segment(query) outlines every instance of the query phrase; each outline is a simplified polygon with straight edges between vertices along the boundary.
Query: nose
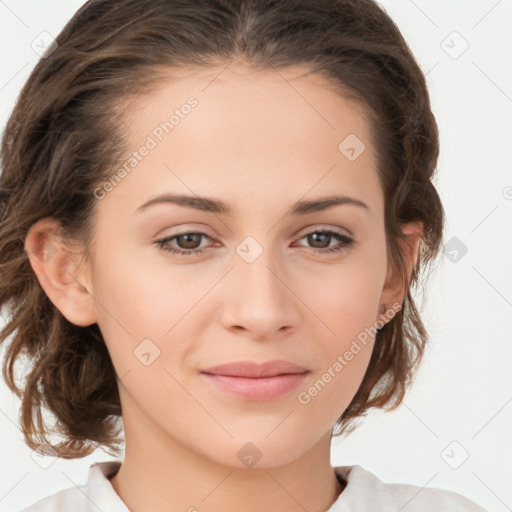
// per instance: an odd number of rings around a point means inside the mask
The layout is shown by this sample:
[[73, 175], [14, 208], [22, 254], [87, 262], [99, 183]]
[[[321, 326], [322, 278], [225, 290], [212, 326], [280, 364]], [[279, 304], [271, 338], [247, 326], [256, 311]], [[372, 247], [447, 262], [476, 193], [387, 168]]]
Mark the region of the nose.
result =
[[235, 267], [230, 273], [223, 300], [222, 322], [225, 328], [232, 331], [246, 331], [248, 335], [258, 340], [273, 339], [297, 329], [300, 321], [299, 299], [290, 282], [289, 273], [281, 268], [269, 250], [264, 250], [256, 260], [250, 263], [238, 256], [234, 260]]

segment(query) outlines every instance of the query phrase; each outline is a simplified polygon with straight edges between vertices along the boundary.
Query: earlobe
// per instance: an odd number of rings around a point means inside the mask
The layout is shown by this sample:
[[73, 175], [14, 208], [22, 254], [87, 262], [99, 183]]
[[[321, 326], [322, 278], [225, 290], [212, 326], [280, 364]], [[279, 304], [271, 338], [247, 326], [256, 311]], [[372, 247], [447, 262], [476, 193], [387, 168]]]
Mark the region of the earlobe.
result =
[[[25, 239], [25, 249], [31, 265], [41, 286], [50, 300], [60, 311], [67, 320], [78, 326], [89, 326], [97, 321], [94, 306], [94, 300], [89, 289], [88, 276], [79, 268], [79, 263], [82, 257], [82, 251], [78, 249], [76, 245], [72, 246], [63, 239], [59, 222], [51, 218], [45, 218], [34, 224], [29, 230]], [[86, 286], [81, 283], [87, 281]]]

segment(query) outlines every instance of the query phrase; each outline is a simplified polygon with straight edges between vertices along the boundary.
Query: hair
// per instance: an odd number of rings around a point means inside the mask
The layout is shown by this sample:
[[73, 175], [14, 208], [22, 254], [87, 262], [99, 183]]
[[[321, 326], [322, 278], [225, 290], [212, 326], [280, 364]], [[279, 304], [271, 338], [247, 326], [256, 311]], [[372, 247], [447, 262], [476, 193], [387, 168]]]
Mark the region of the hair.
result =
[[[85, 457], [100, 446], [117, 455], [122, 442], [122, 413], [114, 367], [97, 323], [83, 328], [69, 322], [46, 296], [30, 264], [24, 243], [29, 228], [45, 216], [58, 220], [66, 236], [84, 243], [86, 258], [92, 262], [96, 200], [93, 191], [109, 177], [129, 149], [124, 121], [134, 103], [174, 74], [240, 62], [262, 71], [301, 65], [327, 80], [326, 84], [364, 108], [377, 157], [377, 171], [385, 199], [386, 250], [389, 261], [403, 279], [405, 294], [401, 308], [377, 335], [371, 358], [360, 387], [332, 430], [333, 435], [351, 432], [371, 408], [394, 409], [401, 403], [423, 355], [428, 336], [410, 291], [439, 253], [445, 213], [432, 181], [439, 153], [439, 138], [424, 75], [400, 32], [385, 10], [372, 0], [126, 0], [90, 0], [81, 7], [56, 38], [56, 46], [39, 60], [19, 95], [4, 132], [1, 145], [0, 212], [0, 311], [9, 313], [0, 335], [6, 353], [1, 371], [10, 389], [21, 400], [20, 421], [26, 444], [33, 449], [48, 447], [61, 458]], [[399, 240], [405, 240], [400, 224], [419, 220], [424, 227], [419, 254], [409, 278]], [[15, 382], [15, 363], [25, 356], [28, 370], [22, 383]], [[41, 414], [49, 411], [53, 417], [53, 430]], [[59, 444], [48, 439], [50, 432], [64, 438]]]

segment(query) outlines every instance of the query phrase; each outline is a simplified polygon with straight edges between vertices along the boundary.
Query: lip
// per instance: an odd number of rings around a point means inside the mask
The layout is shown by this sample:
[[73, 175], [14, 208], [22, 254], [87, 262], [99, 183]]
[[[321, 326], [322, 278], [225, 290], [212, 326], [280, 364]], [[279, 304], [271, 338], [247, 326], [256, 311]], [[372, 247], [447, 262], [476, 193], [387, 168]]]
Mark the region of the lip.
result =
[[219, 375], [243, 377], [250, 378], [273, 377], [278, 375], [304, 373], [309, 371], [305, 368], [285, 360], [277, 360], [260, 363], [248, 361], [239, 361], [220, 365], [202, 370], [201, 373]]
[[201, 371], [201, 376], [217, 388], [239, 398], [255, 401], [266, 401], [275, 399], [289, 393], [299, 385], [310, 372], [305, 368], [290, 362], [281, 360], [277, 360], [260, 364], [250, 361], [241, 361], [212, 367]]

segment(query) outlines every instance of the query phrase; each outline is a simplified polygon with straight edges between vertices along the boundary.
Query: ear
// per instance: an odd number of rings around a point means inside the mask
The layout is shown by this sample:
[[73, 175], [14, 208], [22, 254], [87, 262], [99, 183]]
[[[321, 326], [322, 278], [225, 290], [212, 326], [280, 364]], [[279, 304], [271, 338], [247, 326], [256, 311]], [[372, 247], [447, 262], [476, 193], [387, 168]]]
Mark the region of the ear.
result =
[[[401, 225], [402, 233], [406, 236], [406, 240], [399, 239], [399, 244], [406, 264], [408, 280], [410, 281], [413, 269], [418, 259], [420, 243], [424, 231], [422, 222], [418, 221]], [[393, 270], [389, 261], [386, 279], [381, 296], [380, 305], [377, 319], [380, 319], [383, 313], [382, 308], [384, 307], [386, 311], [393, 309], [392, 306], [397, 303], [402, 305], [406, 295], [405, 283], [403, 283], [401, 274]]]
[[67, 320], [78, 326], [89, 326], [97, 321], [94, 305], [94, 299], [89, 291], [91, 288], [89, 275], [81, 264], [82, 254], [79, 244], [73, 244], [63, 239], [60, 223], [54, 219], [48, 217], [41, 220], [31, 226], [25, 239], [25, 249], [32, 267], [43, 289], [50, 300], [60, 311]]

